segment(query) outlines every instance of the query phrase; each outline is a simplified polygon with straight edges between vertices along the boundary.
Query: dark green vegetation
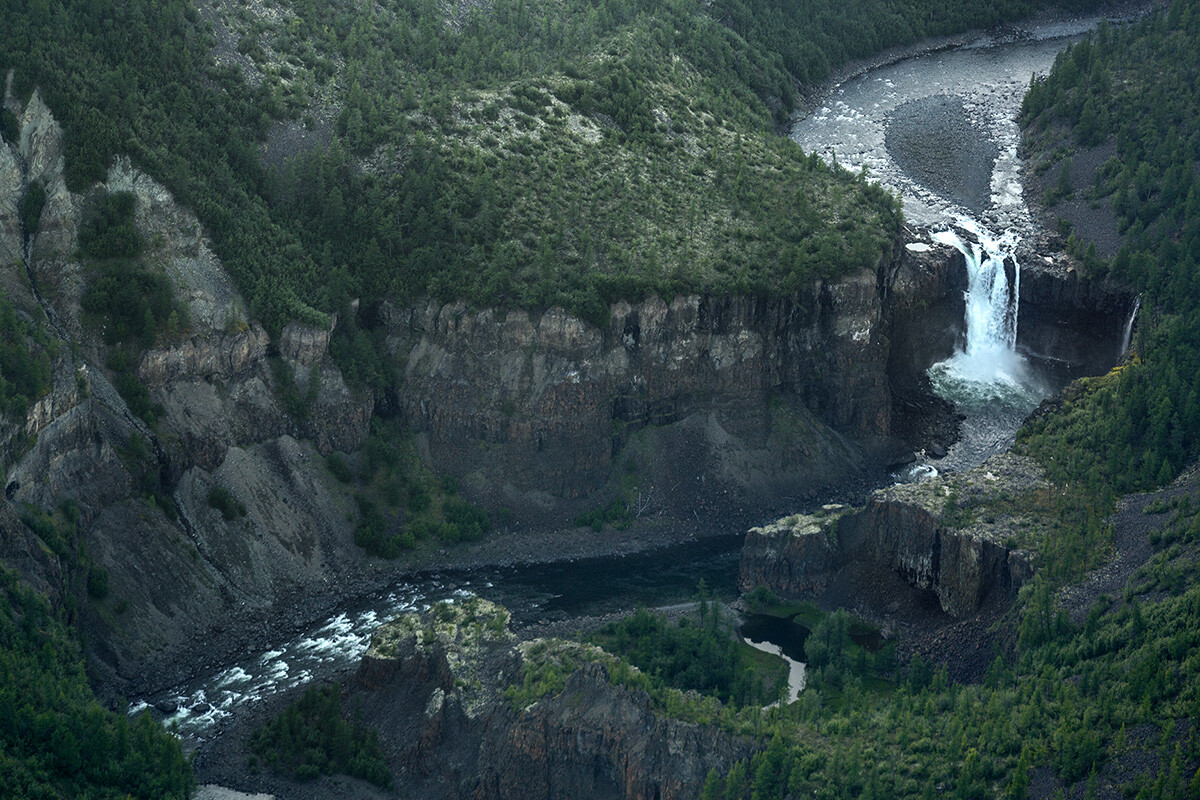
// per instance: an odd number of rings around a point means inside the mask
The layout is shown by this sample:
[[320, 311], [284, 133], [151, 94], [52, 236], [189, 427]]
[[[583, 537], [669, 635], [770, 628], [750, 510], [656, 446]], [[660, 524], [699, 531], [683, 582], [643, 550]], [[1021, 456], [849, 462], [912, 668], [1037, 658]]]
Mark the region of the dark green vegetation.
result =
[[834, 704], [828, 692], [802, 694], [798, 702], [770, 715], [764, 726], [778, 737], [767, 750], [725, 779], [712, 775], [706, 797], [782, 798], [786, 795], [825, 797], [928, 797], [943, 785], [957, 797], [1026, 797], [1032, 768], [1048, 765], [1062, 783], [1113, 786], [1139, 798], [1193, 798], [1200, 789], [1200, 734], [1194, 722], [1200, 715], [1200, 587], [1195, 582], [1200, 524], [1193, 498], [1180, 504], [1168, 529], [1154, 537], [1160, 552], [1131, 582], [1123, 598], [1101, 597], [1080, 627], [1053, 611], [1053, 599], [1044, 585], [1033, 587], [1024, 600], [1024, 621], [1015, 653], [998, 654], [979, 686], [948, 683], [945, 674], [916, 659], [898, 673], [895, 689], [882, 694], [848, 681]]
[[[110, 604], [102, 601], [110, 600], [109, 573], [92, 559], [83, 541], [80, 508], [74, 500], [63, 500], [50, 512], [26, 505], [21, 511], [21, 523], [37, 538], [40, 546], [57, 557], [62, 573], [63, 597], [58, 611], [66, 623], [78, 620], [82, 603], [87, 603], [87, 611], [108, 617], [121, 612], [127, 605], [126, 598], [112, 598]], [[167, 514], [176, 513], [173, 504], [163, 508]], [[151, 506], [157, 502], [151, 494], [146, 500]]]
[[306, 690], [301, 698], [256, 732], [251, 739], [252, 765], [257, 765], [259, 759], [269, 767], [303, 781], [324, 775], [343, 774], [364, 779], [382, 788], [391, 788], [393, 779], [385, 761], [375, 731], [348, 719], [342, 709], [340, 689], [336, 686], [319, 687], [313, 686]]
[[175, 301], [173, 289], [166, 275], [140, 261], [145, 245], [135, 227], [136, 196], [128, 192], [118, 192], [105, 197], [97, 208], [86, 217], [79, 233], [79, 254], [88, 263], [91, 274], [86, 292], [82, 298], [82, 307], [103, 328], [103, 338], [107, 344], [146, 348], [151, 347], [162, 337], [174, 337], [187, 326], [187, 308]]
[[371, 555], [392, 559], [424, 542], [456, 543], [477, 541], [492, 529], [492, 521], [486, 511], [459, 497], [457, 483], [450, 477], [439, 478], [422, 464], [402, 424], [375, 419], [372, 423], [371, 433], [357, 461], [356, 470], [340, 454], [332, 453], [326, 461], [331, 474], [340, 482], [353, 486], [359, 512], [359, 522], [354, 535], [355, 543]]
[[219, 511], [226, 521], [232, 521], [240, 517], [244, 517], [247, 512], [245, 505], [238, 500], [224, 487], [214, 486], [207, 495], [207, 502], [209, 506]]
[[688, 618], [676, 623], [643, 609], [596, 632], [587, 644], [555, 639], [539, 640], [525, 652], [520, 685], [509, 686], [504, 694], [516, 711], [562, 690], [571, 674], [589, 662], [603, 663], [613, 683], [647, 692], [655, 708], [665, 714], [704, 724], [717, 724], [748, 731], [761, 721], [761, 705], [775, 701], [786, 688], [787, 667], [780, 659], [737, 642], [727, 617], [718, 605], [703, 601], [699, 622]]
[[40, 181], [32, 181], [21, 199], [18, 209], [23, 230], [27, 235], [33, 233], [37, 228], [46, 198], [45, 188]]
[[[826, 79], [830, 71], [848, 60], [864, 58], [891, 47], [910, 44], [927, 38], [954, 34], [972, 28], [988, 28], [1008, 20], [1033, 14], [1043, 8], [1044, 4], [1027, 0], [1002, 0], [984, 3], [964, 3], [951, 0], [904, 0], [883, 4], [862, 1], [814, 0], [810, 2], [772, 2], [768, 0], [715, 0], [711, 13], [722, 20], [754, 47], [780, 56], [782, 66], [805, 85]], [[1097, 6], [1090, 0], [1068, 0], [1056, 5], [1065, 9], [1080, 11]]]
[[1023, 118], [1035, 147], [1044, 151], [1110, 144], [1115, 150], [1086, 191], [1094, 201], [1111, 202], [1123, 234], [1123, 245], [1109, 264], [1089, 255], [1082, 239], [1077, 247], [1091, 278], [1111, 275], [1144, 293], [1133, 362], [1105, 378], [1084, 383], [1082, 394], [1061, 412], [1030, 425], [1022, 434], [1022, 446], [1046, 465], [1056, 483], [1078, 482], [1103, 495], [1163, 485], [1200, 455], [1200, 177], [1195, 166], [1200, 157], [1200, 98], [1195, 90], [1200, 77], [1200, 14], [1193, 3], [1175, 2], [1170, 9], [1126, 30], [1107, 27], [1061, 54], [1049, 76], [1033, 83], [1024, 103]]
[[58, 348], [46, 335], [42, 326], [32, 324], [19, 316], [7, 298], [0, 293], [0, 415], [16, 419], [23, 419], [30, 405], [50, 391], [51, 383], [51, 369]]
[[81, 654], [72, 632], [50, 609], [44, 599], [18, 584], [14, 573], [0, 570], [0, 795], [6, 798], [184, 798], [192, 785], [192, 770], [182, 754], [179, 742], [145, 714], [134, 718], [105, 711], [96, 701], [84, 677]]
[[[360, 15], [352, 3], [278, 2], [278, 22], [254, 16], [254, 5], [216, 6], [263, 80], [253, 87], [234, 68], [210, 63], [213, 36], [190, 4], [173, 0], [96, 4], [73, 0], [0, 0], [0, 73], [14, 67], [16, 92], [24, 98], [37, 86], [67, 131], [66, 171], [74, 191], [102, 178], [113, 154], [126, 153], [200, 215], [222, 259], [269, 328], [341, 312], [333, 350], [351, 382], [378, 390], [391, 382], [375, 324], [378, 301], [462, 297], [476, 304], [539, 307], [559, 303], [599, 322], [609, 300], [656, 291], [787, 292], [873, 264], [888, 254], [900, 222], [895, 200], [855, 176], [807, 157], [771, 131], [795, 97], [787, 72], [812, 81], [843, 60], [881, 47], [1024, 14], [1034, 3], [796, 2], [494, 2], [487, 14], [446, 18], [441, 3], [388, 2]], [[779, 733], [763, 755], [706, 788], [710, 796], [881, 796], [1023, 794], [1031, 766], [1049, 764], [1062, 781], [1085, 780], [1134, 750], [1151, 753], [1156, 768], [1132, 793], [1163, 797], [1195, 795], [1196, 632], [1200, 627], [1190, 536], [1195, 520], [1181, 511], [1180, 532], [1162, 536], [1159, 558], [1124, 598], [1094, 612], [1080, 629], [1055, 612], [1050, 582], [1028, 591], [1016, 650], [1000, 654], [982, 686], [954, 686], [919, 662], [881, 682], [870, 675], [889, 668], [844, 645], [849, 632], [832, 623], [813, 644], [824, 644], [821, 688], [779, 713], [723, 707], [614, 662], [615, 678], [650, 690], [659, 709], [747, 732]], [[1083, 145], [1113, 137], [1118, 153], [1103, 181], [1126, 225], [1127, 249], [1108, 267], [1086, 257], [1089, 269], [1129, 279], [1148, 293], [1138, 363], [1103, 383], [1066, 413], [1034, 425], [1024, 441], [1063, 480], [1088, 487], [1082, 502], [1169, 478], [1197, 455], [1195, 176], [1176, 167], [1195, 154], [1195, 11], [1179, 2], [1168, 17], [1074, 51], [1029, 103], [1029, 119], [1074, 126]], [[177, 748], [146, 720], [108, 716], [90, 703], [74, 647], [43, 607], [7, 590], [0, 711], [5, 796], [179, 796], [189, 780]], [[133, 377], [131, 352], [185, 327], [131, 229], [128, 200], [102, 198], [79, 243], [91, 279], [86, 304], [104, 323], [117, 385], [136, 413], [153, 425], [155, 410]], [[391, 556], [422, 538], [470, 539], [488, 525], [446, 485], [404, 468], [408, 458], [377, 432], [362, 464], [331, 460], [330, 470], [360, 497], [360, 544]], [[334, 769], [344, 720], [332, 697], [316, 697], [262, 753], [300, 775]], [[48, 388], [50, 344], [3, 352], [0, 393], [9, 413], [22, 409]], [[333, 130], [330, 144], [267, 169], [256, 147], [274, 124]], [[118, 454], [136, 469], [139, 493], [174, 514], [139, 436]], [[530, 663], [522, 698], [561, 685], [565, 657]], [[64, 511], [27, 521], [51, 549], [70, 548]], [[653, 623], [646, 654], [668, 672], [668, 653], [688, 639]], [[36, 329], [0, 308], [3, 343], [36, 341]], [[1068, 512], [1056, 547], [1063, 564], [1086, 543]], [[78, 573], [92, 601], [108, 597], [107, 577], [91, 569]], [[19, 209], [27, 231], [39, 224], [41, 201], [33, 188]], [[0, 136], [15, 138], [15, 120], [0, 113]]]
[[719, 605], [702, 601], [698, 621], [684, 616], [675, 624], [642, 608], [623, 620], [610, 623], [589, 637], [589, 641], [628, 661], [654, 680], [683, 691], [694, 690], [736, 705], [764, 705], [777, 699], [780, 692], [786, 688], [786, 670], [778, 659], [761, 660], [762, 654], [736, 640], [730, 620], [723, 615]]
[[[318, 322], [353, 297], [366, 298], [359, 320], [369, 330], [374, 302], [431, 294], [487, 304], [534, 307], [560, 303], [596, 321], [604, 318], [606, 301], [652, 291], [792, 292], [819, 277], [834, 277], [886, 257], [900, 221], [895, 199], [851, 175], [804, 156], [771, 128], [795, 100], [792, 76], [813, 81], [829, 67], [889, 45], [1020, 16], [1036, 8], [1032, 2], [952, 4], [717, 3], [571, 0], [565, 3], [499, 1], [483, 11], [408, 0], [362, 10], [354, 3], [280, 2], [271, 16], [256, 15], [255, 5], [213, 4], [232, 37], [219, 45], [251, 60], [261, 81], [253, 88], [236, 68], [211, 62], [215, 34], [188, 2], [137, 0], [110, 9], [76, 0], [3, 0], [0, 72], [14, 67], [18, 95], [38, 87], [66, 130], [68, 183], [77, 190], [102, 177], [113, 155], [125, 152], [197, 212], [256, 313], [274, 331], [291, 317]], [[277, 171], [262, 166], [256, 144], [282, 123], [333, 135], [329, 146], [298, 155]], [[371, 383], [366, 339], [351, 351]]]
[[106, 196], [87, 214], [79, 231], [79, 257], [87, 264], [88, 286], [80, 301], [86, 320], [99, 329], [105, 343], [114, 347], [105, 364], [113, 372], [114, 384], [133, 412], [153, 428], [161, 411], [152, 403], [146, 389], [134, 372], [138, 351], [153, 346], [161, 340], [174, 338], [186, 329], [188, 322], [187, 308], [177, 301], [170, 281], [161, 269], [147, 264], [142, 257], [145, 245], [135, 226], [136, 196], [128, 192], [118, 192]]

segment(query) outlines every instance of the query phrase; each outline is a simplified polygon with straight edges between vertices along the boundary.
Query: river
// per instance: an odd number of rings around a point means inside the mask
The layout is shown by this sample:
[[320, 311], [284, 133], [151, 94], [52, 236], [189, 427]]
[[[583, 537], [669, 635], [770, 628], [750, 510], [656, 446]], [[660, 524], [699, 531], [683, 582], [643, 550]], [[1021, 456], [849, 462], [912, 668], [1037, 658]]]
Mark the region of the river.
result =
[[[907, 218], [928, 228], [948, 229], [957, 214], [1020, 237], [1033, 225], [1020, 192], [1017, 127], [1013, 119], [1032, 74], [1046, 71], [1064, 42], [1096, 24], [1097, 19], [1050, 25], [1003, 42], [988, 38], [952, 50], [916, 57], [872, 71], [837, 88], [813, 114], [795, 122], [790, 135], [806, 150], [814, 150], [853, 169], [867, 168], [869, 175], [902, 193]], [[659, 606], [691, 599], [701, 578], [717, 598], [735, 597], [737, 565], [742, 538], [741, 531], [641, 554], [545, 565], [432, 573], [401, 581], [386, 593], [347, 604], [293, 639], [155, 696], [135, 699], [131, 712], [152, 708], [193, 750], [271, 694], [342, 673], [360, 658], [374, 629], [396, 613], [423, 610], [437, 601], [476, 594], [509, 606], [516, 626], [607, 614], [640, 605]], [[970, 420], [965, 433], [978, 441], [966, 448], [958, 445], [939, 469], [968, 467], [1007, 444], [1024, 414], [1044, 395], [1060, 386], [1068, 375], [1038, 373], [1033, 388], [999, 419], [982, 405], [973, 431]], [[969, 162], [922, 160], [921, 137], [944, 135], [970, 155]], [[938, 246], [931, 239], [916, 246]]]
[[1086, 364], [1070, 363], [1022, 348], [1019, 336], [1019, 246], [1036, 232], [1036, 223], [1023, 195], [1019, 128], [1016, 118], [1032, 76], [1048, 72], [1062, 48], [1099, 24], [1097, 17], [1009, 30], [1002, 40], [989, 35], [956, 48], [929, 53], [870, 71], [837, 87], [807, 116], [793, 121], [789, 136], [802, 147], [880, 182], [902, 195], [904, 214], [916, 236], [909, 249], [920, 250], [954, 247], [965, 255], [970, 283], [957, 353], [930, 367], [929, 376], [935, 391], [953, 404], [964, 418], [959, 440], [944, 458], [922, 460], [910, 468], [910, 474], [924, 476], [965, 470], [1010, 447], [1022, 420], [1042, 401], [1069, 381], [1112, 365], [1097, 358]]
[[737, 597], [736, 579], [742, 534], [709, 537], [636, 554], [517, 566], [431, 572], [401, 581], [386, 593], [343, 604], [334, 614], [265, 652], [252, 653], [235, 664], [130, 704], [133, 713], [152, 707], [166, 725], [175, 728], [189, 749], [198, 747], [241, 715], [272, 695], [306, 683], [331, 678], [357, 663], [378, 626], [397, 614], [422, 611], [440, 601], [478, 595], [510, 608], [514, 628], [586, 617], [594, 618], [641, 606], [658, 607], [693, 598], [702, 580], [713, 597], [727, 602]]

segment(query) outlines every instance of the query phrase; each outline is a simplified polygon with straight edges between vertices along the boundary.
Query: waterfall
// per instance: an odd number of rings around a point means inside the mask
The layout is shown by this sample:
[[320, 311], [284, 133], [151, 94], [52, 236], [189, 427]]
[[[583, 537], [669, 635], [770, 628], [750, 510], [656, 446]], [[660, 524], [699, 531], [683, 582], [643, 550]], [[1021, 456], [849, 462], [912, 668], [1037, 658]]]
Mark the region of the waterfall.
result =
[[967, 272], [967, 289], [965, 293], [965, 342], [950, 358], [932, 365], [927, 373], [935, 393], [953, 404], [964, 420], [959, 439], [946, 458], [938, 461], [937, 472], [946, 473], [972, 466], [1010, 446], [1021, 422], [1051, 390], [1044, 377], [1016, 348], [1019, 311], [1020, 268], [1013, 255], [1018, 238], [1010, 232], [998, 237], [976, 222], [960, 217], [955, 220], [955, 229], [931, 234], [935, 242], [953, 247], [963, 254]]
[[[978, 240], [967, 245], [953, 230], [932, 234], [935, 241], [955, 247], [964, 255], [968, 273], [968, 287], [966, 295], [966, 355], [981, 356], [986, 353], [1014, 350], [1016, 342], [1019, 301], [1020, 268], [1011, 252], [1014, 241], [1010, 234], [998, 239], [974, 222], [960, 218], [959, 225]], [[1011, 261], [1014, 266], [1011, 284], [1006, 268], [1006, 260]]]
[[936, 393], [953, 404], [964, 417], [960, 440], [936, 469], [940, 472], [952, 472], [974, 465], [1010, 446], [1022, 419], [1050, 392], [1045, 380], [1016, 349], [1019, 308], [1020, 269], [1013, 255], [1017, 239], [1011, 232], [998, 237], [970, 219], [958, 218], [955, 225], [965, 236], [950, 230], [932, 234], [933, 241], [953, 247], [964, 254], [969, 282], [965, 297], [966, 344], [949, 358], [930, 367], [927, 374]]
[[1024, 360], [1016, 352], [1020, 269], [1013, 255], [1016, 239], [1011, 233], [996, 237], [980, 225], [966, 218], [957, 218], [957, 226], [976, 240], [967, 242], [952, 230], [933, 233], [934, 241], [954, 247], [964, 255], [968, 276], [965, 319], [966, 341], [964, 349], [941, 366], [958, 380], [985, 385], [1004, 384], [1010, 386], [1024, 383], [1027, 377]]
[[1126, 323], [1124, 328], [1121, 349], [1119, 355], [1123, 357], [1129, 352], [1131, 346], [1133, 330], [1136, 319], [1140, 309], [1141, 299], [1140, 293], [1135, 299], [1130, 315]]

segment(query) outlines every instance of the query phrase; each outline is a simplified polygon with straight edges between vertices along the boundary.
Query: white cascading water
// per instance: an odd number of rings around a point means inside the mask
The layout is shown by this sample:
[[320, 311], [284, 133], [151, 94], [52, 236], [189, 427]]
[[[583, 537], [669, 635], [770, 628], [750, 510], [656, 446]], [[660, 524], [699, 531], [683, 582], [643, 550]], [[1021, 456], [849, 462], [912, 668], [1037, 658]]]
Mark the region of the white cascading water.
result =
[[1129, 353], [1132, 343], [1132, 338], [1134, 326], [1140, 308], [1141, 300], [1141, 294], [1136, 297], [1131, 311], [1124, 328], [1120, 353], [1122, 357]]
[[[949, 230], [932, 234], [935, 241], [954, 247], [964, 255], [968, 274], [968, 288], [966, 294], [966, 346], [947, 360], [934, 365], [930, 372], [935, 388], [957, 402], [977, 398], [981, 400], [1004, 398], [1013, 394], [1025, 395], [1032, 378], [1025, 360], [1016, 350], [1020, 269], [1013, 255], [1015, 237], [1009, 233], [998, 238], [972, 220], [958, 217], [957, 226], [975, 238], [974, 242], [965, 242], [957, 233]], [[1005, 265], [1006, 260], [1014, 265], [1011, 284]]]
[[[1049, 391], [1037, 373], [1016, 349], [1020, 269], [1013, 255], [1017, 238], [1011, 234], [997, 237], [970, 219], [957, 218], [956, 226], [976, 241], [968, 242], [950, 230], [933, 234], [934, 241], [954, 247], [964, 254], [968, 275], [965, 321], [966, 329], [965, 346], [948, 359], [933, 365], [927, 372], [935, 392], [952, 403], [964, 417], [960, 439], [947, 457], [937, 463], [941, 471], [965, 469], [1008, 447], [1020, 422]], [[1011, 279], [1005, 263], [1012, 263]]]

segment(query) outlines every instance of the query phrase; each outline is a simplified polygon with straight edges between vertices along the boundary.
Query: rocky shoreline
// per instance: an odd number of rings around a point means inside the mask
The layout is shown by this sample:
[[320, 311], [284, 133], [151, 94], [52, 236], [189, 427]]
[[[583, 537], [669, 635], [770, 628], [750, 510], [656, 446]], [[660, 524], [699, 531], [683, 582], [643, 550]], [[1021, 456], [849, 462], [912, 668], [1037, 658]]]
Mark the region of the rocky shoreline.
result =
[[[989, 36], [998, 42], [1026, 39], [1039, 28], [1052, 24], [1078, 21], [1084, 18], [1056, 8], [1042, 10], [1031, 19], [998, 26], [992, 29], [974, 29], [958, 34], [927, 39], [908, 45], [894, 47], [868, 58], [852, 61], [836, 69], [824, 80], [805, 91], [803, 86], [795, 110], [780, 130], [785, 135], [795, 121], [805, 117], [821, 106], [837, 87], [870, 71], [911, 58], [963, 46]], [[1165, 0], [1131, 0], [1124, 2], [1114, 2], [1103, 12], [1106, 17], [1120, 19], [1139, 17], [1166, 5]]]

